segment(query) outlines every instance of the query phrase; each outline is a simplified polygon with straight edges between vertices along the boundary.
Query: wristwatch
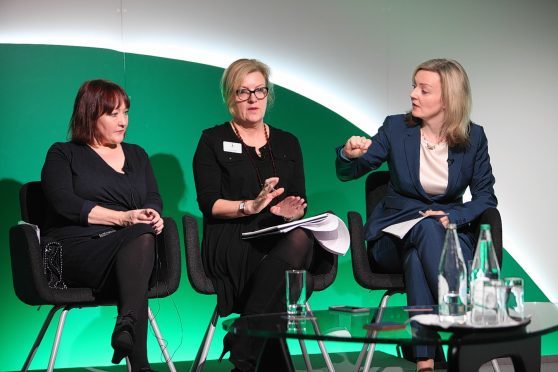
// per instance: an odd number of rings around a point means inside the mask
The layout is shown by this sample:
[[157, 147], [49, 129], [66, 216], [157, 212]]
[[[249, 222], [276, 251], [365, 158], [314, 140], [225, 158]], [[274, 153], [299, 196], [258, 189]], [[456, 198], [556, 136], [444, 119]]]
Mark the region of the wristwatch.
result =
[[246, 200], [242, 200], [244, 201], [241, 201], [239, 205], [239, 209], [240, 213], [244, 215], [248, 215], [245, 210], [246, 204]]

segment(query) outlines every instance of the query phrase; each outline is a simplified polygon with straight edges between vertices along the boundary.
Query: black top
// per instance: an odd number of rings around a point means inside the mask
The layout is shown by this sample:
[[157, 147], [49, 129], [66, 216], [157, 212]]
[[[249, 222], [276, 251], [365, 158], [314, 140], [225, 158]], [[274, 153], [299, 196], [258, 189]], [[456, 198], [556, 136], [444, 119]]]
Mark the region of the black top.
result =
[[70, 142], [53, 144], [47, 154], [41, 175], [41, 183], [44, 194], [49, 203], [50, 210], [46, 214], [45, 224], [41, 228], [41, 242], [43, 246], [51, 241], [58, 241], [63, 245], [64, 275], [69, 284], [90, 286], [96, 288], [101, 285], [112, 265], [114, 256], [121, 245], [143, 233], [155, 233], [149, 224], [138, 224], [125, 228], [117, 226], [96, 225], [88, 223], [88, 215], [93, 207], [97, 205], [114, 210], [123, 211], [144, 208], [152, 208], [161, 213], [162, 204], [148, 156], [142, 148], [134, 144], [121, 143], [126, 160], [121, 174], [111, 167], [89, 146]]
[[51, 213], [42, 229], [42, 234], [60, 239], [78, 236], [99, 234], [99, 230], [106, 230], [106, 226], [88, 224], [88, 215], [92, 208], [97, 205], [111, 209], [121, 211], [143, 208], [152, 208], [161, 213], [162, 209], [162, 203], [148, 157], [144, 150], [137, 145], [122, 143], [122, 147], [125, 156], [124, 173], [119, 173], [111, 167], [89, 146], [69, 142], [67, 143], [55, 143], [48, 151], [41, 175], [41, 184], [45, 195], [55, 213]]
[[305, 185], [302, 154], [299, 142], [292, 134], [269, 126], [269, 139], [279, 182], [276, 188], [284, 187], [286, 192], [259, 214], [233, 219], [220, 219], [212, 216], [211, 212], [214, 202], [219, 199], [234, 200], [254, 200], [261, 190], [256, 169], [257, 166], [262, 180], [274, 176], [274, 172], [269, 151], [269, 144], [260, 148], [261, 158], [257, 155], [253, 147], [248, 146], [253, 162], [245, 152], [229, 123], [228, 122], [203, 131], [194, 156], [193, 167], [199, 207], [204, 217], [204, 233], [202, 245], [202, 253], [205, 270], [212, 279], [217, 292], [219, 312], [222, 316], [228, 315], [238, 307], [236, 303], [252, 270], [252, 262], [259, 262], [254, 256], [258, 257], [272, 247], [259, 247], [263, 243], [256, 240], [242, 240], [240, 233], [283, 223], [283, 219], [270, 213], [269, 208], [287, 196], [299, 196], [306, 199]]

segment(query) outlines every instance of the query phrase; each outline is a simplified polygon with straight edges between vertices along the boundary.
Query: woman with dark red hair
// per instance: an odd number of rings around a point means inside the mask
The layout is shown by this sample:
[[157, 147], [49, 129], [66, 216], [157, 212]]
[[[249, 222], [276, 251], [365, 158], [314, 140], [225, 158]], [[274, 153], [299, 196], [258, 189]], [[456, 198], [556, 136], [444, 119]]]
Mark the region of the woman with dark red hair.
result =
[[91, 287], [96, 293], [117, 292], [118, 315], [111, 342], [114, 349], [113, 363], [119, 363], [123, 358], [128, 357], [133, 371], [150, 370], [146, 344], [148, 313], [148, 288], [156, 257], [156, 236], [163, 231], [162, 203], [147, 154], [141, 147], [123, 142], [128, 126], [129, 97], [121, 87], [114, 83], [104, 80], [92, 80], [84, 83], [78, 91], [69, 128], [70, 141], [55, 143], [48, 151], [41, 175], [41, 182], [50, 210], [41, 238], [41, 244], [46, 253], [56, 250], [61, 254], [60, 266], [54, 270], [58, 275], [49, 277], [49, 285], [61, 288], [72, 287]]

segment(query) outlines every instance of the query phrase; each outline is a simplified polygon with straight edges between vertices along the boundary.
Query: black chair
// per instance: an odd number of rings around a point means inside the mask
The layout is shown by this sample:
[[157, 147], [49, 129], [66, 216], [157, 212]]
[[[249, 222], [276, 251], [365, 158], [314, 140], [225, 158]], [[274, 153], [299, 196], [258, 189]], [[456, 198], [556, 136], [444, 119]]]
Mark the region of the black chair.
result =
[[[196, 292], [207, 295], [212, 295], [216, 293], [213, 285], [203, 268], [197, 222], [195, 218], [187, 215], [182, 217], [186, 256], [186, 262], [188, 279]], [[332, 284], [337, 274], [337, 267], [338, 259], [336, 255], [326, 254], [319, 254], [325, 250], [319, 249], [315, 251], [319, 256], [315, 257], [313, 266], [310, 271], [314, 274], [314, 291], [322, 291]], [[216, 305], [192, 366], [190, 371], [202, 371], [204, 367], [219, 317]], [[333, 366], [323, 343], [320, 340], [318, 343], [329, 371], [333, 371]], [[304, 344], [300, 343], [307, 367], [309, 367], [309, 361]], [[310, 305], [306, 303], [307, 311], [311, 313]], [[312, 326], [317, 327], [317, 325], [314, 321]]]
[[[16, 295], [24, 303], [33, 306], [52, 305], [51, 309], [47, 315], [21, 371], [27, 371], [50, 323], [56, 312], [62, 308], [47, 370], [53, 370], [67, 313], [71, 310], [76, 308], [115, 305], [116, 299], [107, 298], [97, 299], [91, 288], [74, 288], [58, 289], [49, 287], [43, 265], [43, 258], [38, 237], [33, 225], [41, 227], [49, 210], [49, 206], [43, 194], [40, 182], [31, 182], [22, 186], [20, 190], [20, 203], [22, 220], [27, 223], [14, 226], [10, 228], [10, 247], [13, 282]], [[170, 218], [164, 217], [165, 226], [163, 233], [158, 236], [158, 262], [156, 283], [149, 291], [148, 298], [162, 298], [170, 295], [175, 292], [178, 287], [180, 279], [180, 246], [176, 223]], [[149, 319], [168, 366], [170, 370], [174, 372], [175, 368], [169, 355], [153, 314], [149, 308]]]
[[[370, 265], [364, 235], [363, 220], [360, 214], [349, 210], [348, 215], [352, 264], [354, 277], [358, 284], [367, 289], [374, 290], [384, 290], [374, 321], [380, 322], [385, 308], [389, 299], [394, 293], [405, 293], [405, 286], [403, 273], [389, 274], [374, 272]], [[367, 177], [365, 186], [366, 208], [367, 217], [371, 215], [372, 211], [385, 195], [390, 178], [389, 171], [378, 171], [370, 173]], [[493, 242], [499, 264], [502, 265], [502, 224], [499, 211], [495, 208], [488, 208], [474, 223], [478, 232], [481, 224], [490, 224]], [[363, 371], [369, 371], [374, 351], [375, 344], [365, 344], [359, 356], [355, 370], [359, 369], [367, 349], [368, 349], [365, 365]], [[496, 362], [493, 360], [493, 366], [497, 369]]]

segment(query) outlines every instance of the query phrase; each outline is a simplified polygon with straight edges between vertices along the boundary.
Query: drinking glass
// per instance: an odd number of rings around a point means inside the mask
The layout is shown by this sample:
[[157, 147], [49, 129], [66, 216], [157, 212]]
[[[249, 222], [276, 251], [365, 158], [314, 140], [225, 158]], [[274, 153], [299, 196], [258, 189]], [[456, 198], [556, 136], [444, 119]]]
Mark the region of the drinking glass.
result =
[[507, 311], [510, 317], [514, 319], [519, 320], [523, 319], [525, 315], [524, 312], [524, 282], [522, 278], [516, 277], [508, 277], [504, 279], [504, 283], [507, 288], [508, 293], [507, 297], [506, 302]]
[[306, 270], [286, 270], [286, 297], [287, 313], [289, 317], [302, 317], [306, 316]]
[[471, 323], [476, 326], [495, 326], [504, 322], [507, 318], [506, 307], [506, 298], [507, 288], [502, 280], [496, 279], [492, 280], [486, 280], [481, 283], [482, 287], [478, 289], [482, 290], [480, 296], [475, 295], [476, 300], [473, 306], [471, 314]]

